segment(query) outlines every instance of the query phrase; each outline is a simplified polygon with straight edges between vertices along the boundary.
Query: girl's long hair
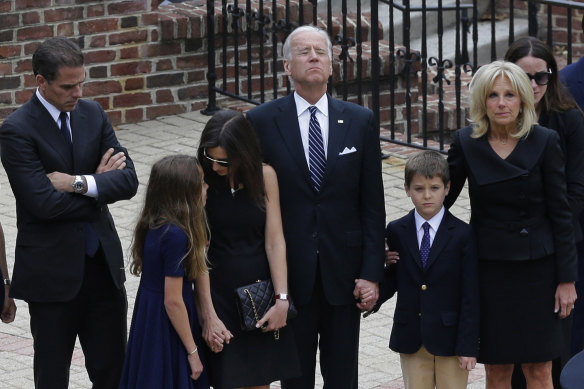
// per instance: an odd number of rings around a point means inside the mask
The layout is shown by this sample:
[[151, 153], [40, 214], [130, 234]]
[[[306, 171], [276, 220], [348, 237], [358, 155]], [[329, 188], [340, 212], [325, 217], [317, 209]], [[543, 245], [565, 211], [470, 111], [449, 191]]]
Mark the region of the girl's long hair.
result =
[[173, 223], [187, 235], [188, 247], [184, 257], [185, 265], [185, 274], [188, 279], [194, 279], [208, 271], [206, 256], [206, 247], [208, 239], [208, 232], [202, 195], [203, 185], [203, 179], [196, 157], [184, 155], [173, 155], [162, 158], [153, 165], [146, 191], [144, 205], [135, 229], [132, 250], [132, 262], [130, 266], [130, 272], [135, 275], [141, 275], [144, 255], [144, 246], [147, 234], [150, 229], [166, 228]]

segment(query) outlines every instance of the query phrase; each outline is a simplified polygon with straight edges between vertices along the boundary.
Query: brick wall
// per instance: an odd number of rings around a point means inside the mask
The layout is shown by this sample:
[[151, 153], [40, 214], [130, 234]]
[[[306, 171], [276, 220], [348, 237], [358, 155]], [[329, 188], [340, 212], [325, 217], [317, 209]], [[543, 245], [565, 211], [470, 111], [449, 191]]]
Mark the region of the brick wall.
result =
[[[0, 121], [30, 98], [37, 85], [32, 74], [31, 56], [42, 40], [54, 36], [66, 36], [76, 40], [85, 53], [86, 79], [84, 86], [84, 96], [97, 101], [105, 108], [113, 124], [138, 122], [160, 116], [199, 110], [206, 107], [208, 90], [206, 76], [207, 71], [206, 2], [199, 0], [159, 7], [160, 0], [109, 1], [99, 0], [0, 0]], [[228, 52], [226, 71], [233, 89], [233, 54]], [[240, 68], [240, 90], [247, 90], [247, 70]], [[341, 65], [335, 61], [333, 83], [342, 80]], [[307, 2], [304, 6], [305, 23], [311, 22], [311, 5]], [[219, 48], [222, 19], [218, 16], [215, 28]], [[221, 77], [222, 54], [218, 49], [216, 57], [218, 76]], [[291, 19], [298, 16], [298, 5], [291, 1]], [[259, 79], [257, 66], [252, 71], [255, 85]], [[369, 25], [365, 19], [363, 35], [368, 38]], [[340, 21], [335, 19], [333, 36], [338, 33]], [[285, 88], [285, 78], [280, 75], [278, 85]], [[240, 55], [245, 53], [245, 40], [240, 43]], [[351, 65], [349, 79], [354, 79], [355, 67]], [[280, 15], [284, 15], [283, 7], [284, 1], [280, 0]], [[354, 24], [350, 21], [349, 33], [354, 34]], [[221, 3], [216, 1], [216, 13], [220, 13]], [[219, 103], [226, 102], [227, 98], [218, 95]], [[389, 71], [386, 63], [382, 67], [384, 74]], [[257, 64], [257, 48], [252, 57]], [[251, 5], [258, 9], [255, 0]], [[371, 69], [366, 63], [363, 69]], [[277, 66], [281, 70], [281, 61]], [[266, 80], [271, 83], [269, 75]], [[281, 43], [278, 48], [281, 53]]]
[[[60, 35], [71, 37], [79, 43], [86, 55], [86, 80], [84, 90], [85, 97], [98, 101], [106, 110], [114, 124], [138, 122], [159, 116], [199, 110], [207, 106], [207, 74], [206, 3], [202, 0], [196, 0], [159, 8], [159, 0], [0, 0], [0, 121], [30, 98], [36, 86], [31, 67], [31, 57], [38, 44], [48, 37]], [[390, 120], [390, 112], [387, 102], [389, 98], [389, 71], [387, 41], [381, 41], [380, 51], [383, 58], [381, 73], [382, 126]], [[370, 75], [368, 44], [364, 41], [363, 101], [366, 106], [370, 104], [370, 86], [366, 83]], [[418, 79], [410, 79], [412, 91], [405, 93], [403, 77], [397, 82], [396, 101], [403, 103], [406, 94], [417, 100]], [[574, 53], [581, 53], [584, 49], [580, 20], [582, 13], [574, 12]], [[341, 63], [336, 59], [333, 65], [333, 92], [340, 96], [343, 90], [337, 86], [343, 77]], [[349, 62], [348, 78], [352, 83], [349, 101], [355, 101], [356, 66]], [[233, 89], [235, 71], [232, 52], [228, 52], [226, 74]], [[399, 132], [405, 127], [406, 118], [401, 107], [396, 107], [396, 126]], [[252, 83], [258, 84], [257, 47], [253, 53]], [[247, 91], [247, 69], [240, 69], [239, 91]], [[363, 14], [363, 39], [368, 41], [370, 32], [369, 15]], [[554, 24], [561, 28], [566, 22], [566, 16], [560, 11], [554, 14]], [[311, 22], [311, 2], [304, 1], [304, 22]], [[355, 36], [355, 15], [348, 15], [348, 34]], [[237, 106], [238, 102], [218, 95], [218, 104]], [[220, 49], [216, 56], [218, 76], [221, 77], [223, 59]], [[341, 21], [338, 15], [333, 20], [333, 37], [338, 34]], [[290, 14], [293, 21], [298, 15], [297, 2], [292, 1]], [[243, 37], [240, 47], [241, 58], [245, 58], [245, 42]], [[278, 0], [280, 17], [284, 16], [283, 5], [285, 0]], [[222, 28], [221, 18], [217, 18], [215, 30], [218, 34]], [[280, 74], [277, 81], [281, 88], [285, 87], [285, 78]], [[499, 0], [499, 7], [508, 7], [508, 0]], [[271, 77], [267, 76], [266, 89], [271, 90]], [[396, 72], [402, 74], [403, 64], [398, 62]], [[558, 31], [554, 36], [560, 44], [562, 31]], [[216, 1], [216, 14], [220, 13], [221, 2]], [[355, 60], [356, 56], [354, 47], [348, 54]], [[523, 1], [515, 1], [519, 13]], [[335, 59], [339, 54], [339, 47], [335, 45]], [[259, 4], [254, 0], [251, 6], [257, 9]], [[275, 67], [281, 70], [280, 60]]]
[[98, 101], [107, 111], [113, 124], [136, 122], [164, 115], [186, 112], [204, 108], [207, 95], [206, 70], [205, 21], [206, 9], [202, 1], [185, 3], [173, 10], [158, 7], [159, 0], [108, 1], [76, 0], [0, 0], [0, 120], [29, 99], [36, 85], [32, 72], [31, 58], [34, 51], [45, 38], [61, 35], [74, 38], [84, 51], [86, 66], [85, 97]]

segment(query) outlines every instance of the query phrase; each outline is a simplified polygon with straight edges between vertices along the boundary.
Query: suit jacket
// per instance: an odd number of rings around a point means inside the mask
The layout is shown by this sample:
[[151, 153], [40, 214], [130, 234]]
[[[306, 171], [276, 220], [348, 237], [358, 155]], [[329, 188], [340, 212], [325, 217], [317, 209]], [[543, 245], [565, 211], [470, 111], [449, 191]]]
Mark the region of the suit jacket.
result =
[[557, 282], [575, 281], [577, 272], [577, 259], [572, 226], [572, 213], [568, 203], [564, 160], [557, 132], [535, 125], [527, 137], [520, 140], [510, 155], [505, 159], [499, 158], [488, 142], [487, 135], [477, 138], [471, 138], [472, 130], [470, 126], [457, 131], [448, 154], [451, 179], [450, 191], [445, 201], [447, 208], [453, 204], [468, 177], [471, 212], [471, 224], [476, 231], [479, 258], [487, 260], [522, 260], [537, 259], [553, 254], [555, 258]]
[[578, 60], [577, 62], [566, 66], [560, 72], [560, 77], [562, 81], [566, 86], [576, 101], [580, 108], [584, 110], [584, 57]]
[[[278, 176], [284, 234], [286, 239], [287, 255], [291, 293], [297, 304], [305, 304], [310, 300], [316, 276], [320, 273], [325, 296], [331, 305], [354, 304], [353, 292], [355, 279], [360, 278], [378, 282], [383, 274], [384, 250], [383, 229], [385, 222], [384, 197], [381, 170], [379, 134], [372, 111], [354, 104], [336, 100], [328, 96], [329, 112], [329, 134], [326, 169], [320, 191], [316, 193], [312, 183], [302, 144], [294, 96], [290, 95], [264, 104], [249, 111], [247, 116], [257, 132], [265, 161], [273, 166]], [[340, 154], [346, 149], [354, 148], [355, 152]]]
[[565, 171], [567, 183], [567, 194], [572, 214], [575, 242], [582, 240], [582, 231], [579, 220], [581, 212], [584, 207], [584, 116], [580, 110], [576, 109], [571, 109], [564, 111], [552, 111], [548, 113], [542, 113], [539, 118], [540, 125], [558, 132], [560, 139], [560, 145], [566, 160], [565, 167]]
[[[81, 99], [70, 117], [74, 152], [72, 156], [66, 142], [53, 118], [34, 94], [31, 99], [7, 118], [0, 128], [1, 160], [7, 174], [16, 200], [17, 222], [18, 229], [11, 291], [12, 297], [35, 302], [69, 301], [74, 298], [80, 289], [83, 280], [85, 256], [85, 225], [91, 221], [97, 234], [115, 285], [122, 288], [125, 278], [122, 248], [107, 204], [133, 197], [137, 190], [138, 182], [133, 163], [125, 149], [121, 147], [106, 114], [98, 103]], [[94, 175], [99, 195], [97, 199], [78, 194], [57, 192], [46, 175], [55, 171], [76, 175], [90, 175], [94, 173], [103, 155], [109, 147], [126, 154], [126, 169]]]
[[386, 270], [384, 280], [380, 285], [380, 300], [379, 305], [398, 292], [389, 347], [396, 352], [412, 354], [419, 350], [423, 344], [431, 354], [438, 356], [478, 356], [479, 338], [479, 299], [477, 254], [474, 234], [471, 227], [446, 211], [438, 229], [431, 247], [426, 267], [423, 266], [417, 238], [414, 211], [388, 224], [386, 232], [387, 243], [390, 250], [399, 252], [400, 260]]

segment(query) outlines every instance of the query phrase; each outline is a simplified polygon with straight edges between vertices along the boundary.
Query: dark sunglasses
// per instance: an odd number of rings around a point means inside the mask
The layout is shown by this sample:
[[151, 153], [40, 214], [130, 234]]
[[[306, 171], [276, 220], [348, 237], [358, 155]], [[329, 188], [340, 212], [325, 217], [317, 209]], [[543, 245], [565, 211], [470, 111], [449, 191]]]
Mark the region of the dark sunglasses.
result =
[[533, 74], [526, 73], [527, 77], [531, 80], [535, 80], [536, 84], [542, 86], [547, 85], [551, 77], [551, 70], [546, 71], [548, 72], [538, 72], [532, 75]]
[[214, 162], [224, 167], [228, 167], [230, 166], [230, 162], [228, 160], [224, 160], [216, 159], [209, 157], [206, 152], [206, 149], [204, 149], [204, 157], [208, 159], [209, 161]]

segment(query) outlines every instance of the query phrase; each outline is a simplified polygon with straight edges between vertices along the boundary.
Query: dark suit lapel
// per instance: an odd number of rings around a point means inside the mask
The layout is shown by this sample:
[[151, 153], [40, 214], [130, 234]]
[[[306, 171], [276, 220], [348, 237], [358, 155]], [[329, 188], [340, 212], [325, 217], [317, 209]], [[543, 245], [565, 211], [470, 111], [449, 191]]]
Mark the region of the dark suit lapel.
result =
[[429, 254], [426, 266], [426, 269], [429, 269], [430, 267], [436, 260], [447, 245], [452, 235], [451, 231], [454, 227], [451, 214], [447, 211], [445, 211], [442, 221], [434, 238]]
[[329, 113], [329, 130], [327, 152], [326, 170], [323, 180], [322, 186], [326, 186], [327, 180], [334, 168], [339, 157], [339, 153], [342, 151], [343, 143], [347, 132], [351, 124], [351, 118], [344, 114], [344, 105], [337, 101], [327, 94]]
[[304, 173], [305, 178], [309, 186], [314, 190], [312, 181], [310, 176], [309, 169], [302, 142], [298, 120], [297, 110], [293, 93], [284, 98], [280, 102], [279, 109], [280, 111], [276, 119], [276, 124], [293, 160]]
[[405, 241], [401, 244], [409, 251], [411, 256], [414, 260], [420, 269], [423, 270], [423, 266], [421, 256], [419, 249], [415, 220], [413, 209], [404, 221], [401, 227], [402, 227], [404, 231]]
[[56, 154], [62, 158], [65, 165], [72, 169], [69, 171], [64, 171], [64, 173], [72, 173], [73, 161], [69, 147], [60, 131], [60, 129], [48, 111], [39, 100], [34, 92], [32, 99], [32, 101], [35, 105], [37, 107], [34, 120], [35, 131], [54, 149]]

